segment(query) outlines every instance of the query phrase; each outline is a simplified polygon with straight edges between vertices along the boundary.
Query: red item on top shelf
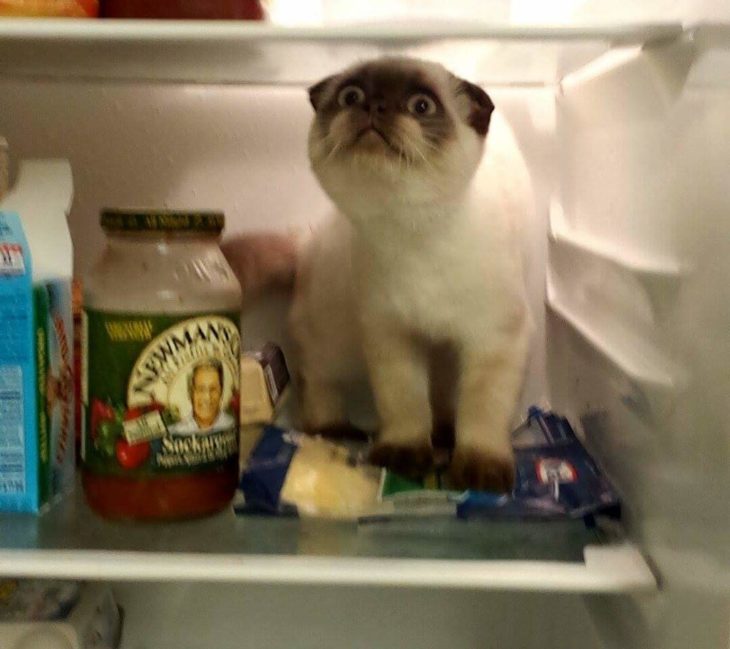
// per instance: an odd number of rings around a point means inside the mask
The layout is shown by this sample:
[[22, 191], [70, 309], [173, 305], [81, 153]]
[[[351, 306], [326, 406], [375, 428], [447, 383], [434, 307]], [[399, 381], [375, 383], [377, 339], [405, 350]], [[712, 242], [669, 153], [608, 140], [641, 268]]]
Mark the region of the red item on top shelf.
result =
[[102, 16], [112, 18], [184, 19], [231, 19], [260, 20], [264, 19], [264, 13], [260, 0], [156, 0], [152, 3], [148, 0], [102, 0]]

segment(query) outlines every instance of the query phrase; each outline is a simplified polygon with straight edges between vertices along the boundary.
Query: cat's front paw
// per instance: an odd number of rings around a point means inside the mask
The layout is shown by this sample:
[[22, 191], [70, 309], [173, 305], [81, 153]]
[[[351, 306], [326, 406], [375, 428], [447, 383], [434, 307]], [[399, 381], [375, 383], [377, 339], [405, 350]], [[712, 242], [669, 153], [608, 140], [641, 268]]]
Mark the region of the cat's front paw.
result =
[[449, 470], [451, 482], [456, 488], [508, 493], [513, 490], [515, 479], [515, 462], [512, 454], [498, 454], [494, 452], [472, 447], [457, 447], [452, 459]]
[[376, 465], [385, 467], [403, 476], [414, 478], [420, 478], [427, 474], [434, 466], [434, 456], [433, 449], [430, 444], [424, 442], [416, 445], [407, 445], [384, 442], [377, 442], [373, 447], [369, 455], [370, 462]]

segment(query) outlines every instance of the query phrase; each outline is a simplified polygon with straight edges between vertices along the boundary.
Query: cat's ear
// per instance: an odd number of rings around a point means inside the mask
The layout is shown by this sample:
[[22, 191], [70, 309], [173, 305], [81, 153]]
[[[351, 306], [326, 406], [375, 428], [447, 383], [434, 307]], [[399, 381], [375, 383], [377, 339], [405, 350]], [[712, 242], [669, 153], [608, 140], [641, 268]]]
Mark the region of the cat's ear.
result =
[[313, 107], [315, 111], [318, 111], [322, 102], [324, 92], [327, 88], [335, 79], [338, 75], [331, 75], [316, 83], [308, 89], [310, 103]]
[[480, 136], [485, 137], [488, 131], [492, 113], [495, 107], [490, 97], [482, 88], [475, 84], [459, 78], [455, 78], [456, 86], [456, 98], [463, 118]]

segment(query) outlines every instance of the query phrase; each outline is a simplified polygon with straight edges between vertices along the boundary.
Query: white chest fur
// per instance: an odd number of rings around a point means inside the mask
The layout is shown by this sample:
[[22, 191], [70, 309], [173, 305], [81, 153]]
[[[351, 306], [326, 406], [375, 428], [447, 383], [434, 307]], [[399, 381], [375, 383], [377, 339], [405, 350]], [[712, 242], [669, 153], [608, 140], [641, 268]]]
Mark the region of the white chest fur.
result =
[[361, 320], [390, 319], [420, 335], [438, 340], [485, 335], [497, 328], [522, 302], [521, 292], [513, 277], [519, 266], [515, 261], [515, 252], [488, 206], [470, 200], [457, 204], [384, 215], [385, 223], [373, 223], [370, 228], [360, 225], [352, 239], [353, 265], [356, 293]]

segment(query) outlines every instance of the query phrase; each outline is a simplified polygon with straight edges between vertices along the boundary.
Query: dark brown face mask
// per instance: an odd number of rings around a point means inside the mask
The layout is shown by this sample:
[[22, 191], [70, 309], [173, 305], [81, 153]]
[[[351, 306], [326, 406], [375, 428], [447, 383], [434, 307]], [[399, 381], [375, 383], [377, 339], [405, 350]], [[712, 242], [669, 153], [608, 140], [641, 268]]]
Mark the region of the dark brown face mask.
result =
[[467, 98], [470, 108], [466, 121], [481, 137], [486, 136], [494, 106], [487, 94], [478, 86], [452, 76], [447, 83], [439, 83], [429, 75], [427, 69], [416, 60], [402, 59], [381, 59], [361, 66], [350, 72], [328, 77], [309, 89], [310, 100], [317, 114], [316, 118], [323, 133], [328, 133], [332, 121], [342, 113], [347, 114], [352, 143], [372, 131], [376, 132], [390, 148], [399, 152], [404, 118], [417, 122], [419, 136], [430, 150], [437, 150], [456, 135], [453, 113], [445, 109], [446, 102], [454, 102], [459, 94]]

